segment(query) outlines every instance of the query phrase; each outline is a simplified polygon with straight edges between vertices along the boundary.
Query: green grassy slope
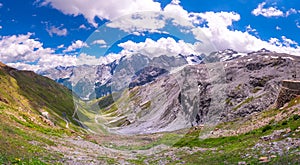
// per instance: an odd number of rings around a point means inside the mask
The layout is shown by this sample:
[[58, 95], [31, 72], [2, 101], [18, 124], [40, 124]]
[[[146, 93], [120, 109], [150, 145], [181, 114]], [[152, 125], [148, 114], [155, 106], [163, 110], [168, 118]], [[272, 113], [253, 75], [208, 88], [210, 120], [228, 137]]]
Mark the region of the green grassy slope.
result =
[[[75, 121], [72, 120], [74, 108], [72, 92], [63, 86], [49, 79], [28, 71], [19, 71], [0, 63], [0, 164], [7, 162], [17, 162], [21, 161], [36, 162], [40, 161], [34, 157], [47, 157], [45, 149], [41, 146], [54, 143], [47, 139], [47, 135], [56, 136], [61, 137], [65, 135], [70, 135], [79, 131], [80, 129]], [[41, 114], [47, 112], [48, 114], [47, 118]], [[66, 123], [66, 118], [69, 119], [69, 124]]]

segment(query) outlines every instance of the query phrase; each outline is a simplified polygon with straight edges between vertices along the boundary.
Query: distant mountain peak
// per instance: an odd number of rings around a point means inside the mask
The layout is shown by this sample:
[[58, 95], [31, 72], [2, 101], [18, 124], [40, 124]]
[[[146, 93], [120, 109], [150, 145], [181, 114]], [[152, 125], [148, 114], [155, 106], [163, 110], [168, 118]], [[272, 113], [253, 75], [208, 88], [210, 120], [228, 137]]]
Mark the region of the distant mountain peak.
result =
[[249, 55], [253, 55], [260, 54], [264, 54], [277, 53], [275, 51], [271, 51], [265, 48], [263, 48], [257, 51], [254, 51], [247, 54]]

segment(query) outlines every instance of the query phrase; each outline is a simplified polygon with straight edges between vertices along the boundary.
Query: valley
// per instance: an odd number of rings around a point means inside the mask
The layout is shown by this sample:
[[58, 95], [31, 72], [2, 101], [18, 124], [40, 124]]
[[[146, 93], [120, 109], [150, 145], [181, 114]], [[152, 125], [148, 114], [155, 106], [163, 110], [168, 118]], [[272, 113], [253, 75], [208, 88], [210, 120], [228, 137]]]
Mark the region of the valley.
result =
[[[7, 164], [221, 164], [255, 164], [267, 162], [274, 164], [299, 164], [300, 150], [300, 98], [298, 94], [279, 95], [284, 80], [295, 80], [299, 77], [300, 61], [298, 57], [285, 54], [280, 54], [272, 52], [259, 52], [255, 54], [233, 58], [217, 62], [222, 54], [220, 53], [213, 59], [202, 57], [204, 63], [193, 65], [186, 65], [176, 71], [163, 71], [163, 67], [149, 67], [137, 73], [133, 79], [134, 84], [128, 88], [131, 81], [125, 83], [126, 88], [112, 85], [115, 90], [101, 97], [96, 97], [90, 100], [81, 99], [69, 89], [50, 79], [28, 71], [20, 71], [1, 64], [0, 71], [0, 132], [0, 164]], [[105, 82], [114, 82], [106, 78]]]

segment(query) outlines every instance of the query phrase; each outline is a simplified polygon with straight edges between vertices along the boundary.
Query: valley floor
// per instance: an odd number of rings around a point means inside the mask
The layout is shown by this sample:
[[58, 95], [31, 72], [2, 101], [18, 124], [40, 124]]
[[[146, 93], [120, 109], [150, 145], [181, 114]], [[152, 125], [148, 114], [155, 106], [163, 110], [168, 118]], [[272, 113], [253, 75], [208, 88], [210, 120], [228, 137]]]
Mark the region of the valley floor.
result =
[[[21, 130], [10, 130], [7, 128], [1, 132], [7, 134], [1, 134], [1, 146], [12, 147], [9, 149], [1, 148], [1, 153], [0, 160], [1, 164], [256, 164], [266, 162], [273, 164], [300, 164], [300, 105], [298, 104], [279, 110], [269, 110], [253, 115], [246, 119], [238, 119], [235, 121], [220, 124], [212, 129], [208, 128], [192, 128], [188, 130], [183, 130], [175, 132], [128, 136], [120, 135], [106, 135], [74, 133], [67, 134], [49, 135], [36, 132], [29, 135], [25, 132]], [[299, 98], [292, 101], [299, 102]], [[202, 139], [203, 135], [208, 135]], [[18, 143], [23, 141], [23, 145]]]

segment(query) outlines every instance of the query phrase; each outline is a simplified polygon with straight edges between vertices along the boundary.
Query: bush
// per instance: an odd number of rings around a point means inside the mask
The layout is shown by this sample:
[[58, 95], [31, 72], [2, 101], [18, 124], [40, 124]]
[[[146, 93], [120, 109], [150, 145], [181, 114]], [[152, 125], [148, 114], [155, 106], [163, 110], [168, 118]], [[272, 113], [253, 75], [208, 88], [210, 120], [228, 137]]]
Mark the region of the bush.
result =
[[272, 129], [272, 126], [268, 125], [267, 125], [263, 127], [262, 130], [263, 133], [267, 131]]
[[296, 120], [300, 119], [300, 115], [296, 114], [293, 116], [294, 121], [295, 120]]

